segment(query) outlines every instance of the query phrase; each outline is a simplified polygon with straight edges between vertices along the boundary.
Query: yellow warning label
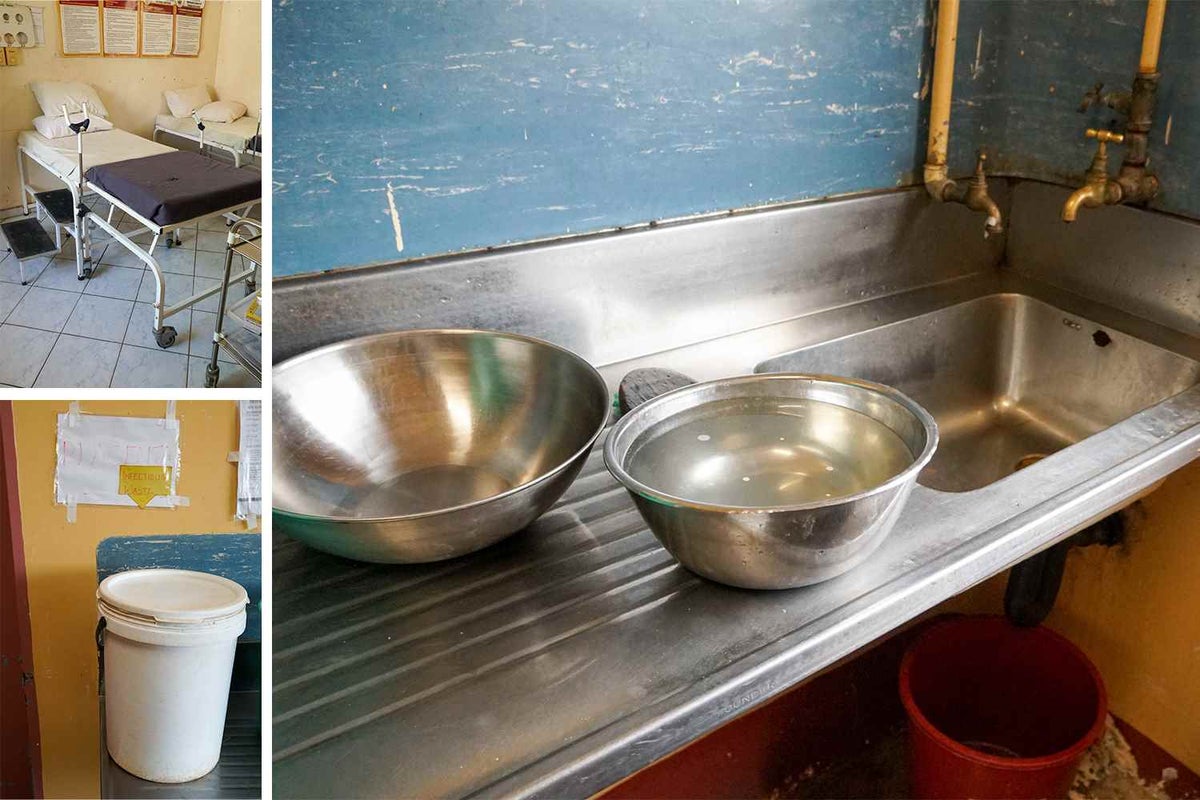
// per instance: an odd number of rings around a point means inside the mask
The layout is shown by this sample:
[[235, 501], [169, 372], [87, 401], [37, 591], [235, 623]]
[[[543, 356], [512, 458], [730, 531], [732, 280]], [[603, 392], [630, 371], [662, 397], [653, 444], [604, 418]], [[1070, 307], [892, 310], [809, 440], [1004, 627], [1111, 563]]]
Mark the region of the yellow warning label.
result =
[[261, 313], [259, 299], [256, 297], [250, 304], [246, 312], [246, 318], [255, 323], [261, 325]]
[[144, 508], [157, 496], [170, 496], [171, 467], [152, 465], [123, 465], [119, 469], [119, 493], [129, 496], [139, 507]]

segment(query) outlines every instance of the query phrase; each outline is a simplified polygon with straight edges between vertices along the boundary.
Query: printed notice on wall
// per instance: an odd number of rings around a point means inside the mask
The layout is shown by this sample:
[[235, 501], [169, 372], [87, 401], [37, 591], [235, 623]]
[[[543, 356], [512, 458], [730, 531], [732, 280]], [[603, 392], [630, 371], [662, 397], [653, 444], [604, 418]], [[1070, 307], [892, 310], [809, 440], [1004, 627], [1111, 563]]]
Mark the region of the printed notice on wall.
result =
[[238, 519], [245, 520], [250, 528], [255, 527], [262, 511], [261, 447], [262, 435], [261, 401], [239, 401], [239, 427], [238, 482], [236, 514]]
[[175, 20], [175, 35], [174, 54], [178, 56], [198, 56], [200, 51], [202, 19], [204, 4], [204, 0], [177, 0]]
[[73, 409], [70, 413], [58, 415], [55, 485], [56, 503], [68, 506], [68, 519], [73, 517], [75, 506], [86, 504], [112, 505], [145, 508], [170, 508], [183, 502], [174, 496], [180, 461], [180, 427], [173, 415], [166, 418], [134, 418], [85, 414]]
[[141, 7], [141, 55], [146, 56], [168, 56], [172, 53], [174, 38], [174, 5], [170, 2], [147, 2], [143, 0]]
[[100, 0], [59, 0], [58, 6], [61, 32], [62, 50], [63, 55], [101, 55], [100, 10]]
[[103, 0], [103, 47], [105, 55], [118, 55], [135, 56], [139, 53], [138, 32], [138, 21], [139, 15], [138, 0]]

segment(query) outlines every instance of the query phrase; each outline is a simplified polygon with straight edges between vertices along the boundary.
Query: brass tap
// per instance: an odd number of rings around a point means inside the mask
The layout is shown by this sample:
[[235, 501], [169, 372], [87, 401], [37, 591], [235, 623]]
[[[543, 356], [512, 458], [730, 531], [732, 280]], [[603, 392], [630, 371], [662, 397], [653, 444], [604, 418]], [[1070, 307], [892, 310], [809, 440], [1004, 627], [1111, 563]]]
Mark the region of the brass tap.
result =
[[1073, 193], [1063, 206], [1061, 217], [1064, 222], [1074, 222], [1077, 217], [1080, 206], [1092, 208], [1121, 203], [1124, 195], [1121, 184], [1108, 176], [1108, 168], [1107, 143], [1111, 142], [1119, 144], [1124, 141], [1124, 136], [1107, 130], [1087, 129], [1084, 137], [1096, 139], [1098, 143], [1096, 152], [1086, 175], [1085, 185]]
[[986, 214], [984, 233], [985, 238], [1003, 231], [1001, 211], [989, 194], [985, 171], [986, 155], [981, 149], [977, 156], [977, 162], [973, 176], [965, 186], [954, 180], [944, 177], [945, 167], [941, 167], [941, 175], [933, 178], [927, 176], [926, 187], [932, 197], [940, 202], [956, 202], [965, 204], [969, 209]]
[[969, 183], [963, 202], [971, 210], [985, 213], [986, 217], [984, 233], [985, 237], [1002, 232], [1002, 215], [998, 206], [989, 195], [985, 171], [986, 154], [980, 150], [978, 154], [975, 172]]

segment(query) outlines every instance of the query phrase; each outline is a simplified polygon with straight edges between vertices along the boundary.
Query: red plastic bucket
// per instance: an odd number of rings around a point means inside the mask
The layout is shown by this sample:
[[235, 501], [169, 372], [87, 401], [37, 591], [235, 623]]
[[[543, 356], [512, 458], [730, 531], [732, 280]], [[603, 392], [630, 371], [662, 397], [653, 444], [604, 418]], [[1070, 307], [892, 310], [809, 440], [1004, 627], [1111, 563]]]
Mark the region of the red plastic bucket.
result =
[[1000, 616], [953, 616], [935, 623], [910, 646], [900, 666], [900, 695], [908, 716], [914, 798], [972, 798], [976, 800], [1032, 798], [1065, 798], [1082, 754], [1100, 738], [1106, 724], [1107, 700], [1101, 676], [1089, 659], [1069, 641], [1046, 628], [1018, 628]]

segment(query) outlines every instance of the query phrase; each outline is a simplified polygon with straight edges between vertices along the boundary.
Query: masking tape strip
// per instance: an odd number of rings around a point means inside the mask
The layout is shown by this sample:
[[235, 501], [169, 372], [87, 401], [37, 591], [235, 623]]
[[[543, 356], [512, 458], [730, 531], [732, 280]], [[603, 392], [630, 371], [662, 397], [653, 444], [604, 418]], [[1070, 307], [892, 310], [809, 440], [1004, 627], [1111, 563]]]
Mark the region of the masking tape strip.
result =
[[74, 496], [69, 494], [66, 501], [67, 512], [66, 519], [68, 523], [76, 523], [76, 512], [77, 508]]
[[258, 525], [258, 517], [253, 514], [248, 514], [245, 521], [247, 530], [251, 530], [255, 529]]
[[227, 461], [230, 463], [238, 463], [240, 460], [240, 451], [230, 451], [227, 455]]
[[167, 502], [174, 507], [190, 507], [190, 499], [185, 496], [171, 495], [166, 497]]
[[178, 421], [176, 418], [176, 400], [167, 400], [165, 420], [167, 429], [175, 429], [178, 425]]
[[81, 412], [79, 401], [71, 401], [69, 405], [68, 414], [68, 427], [75, 427], [78, 423]]

